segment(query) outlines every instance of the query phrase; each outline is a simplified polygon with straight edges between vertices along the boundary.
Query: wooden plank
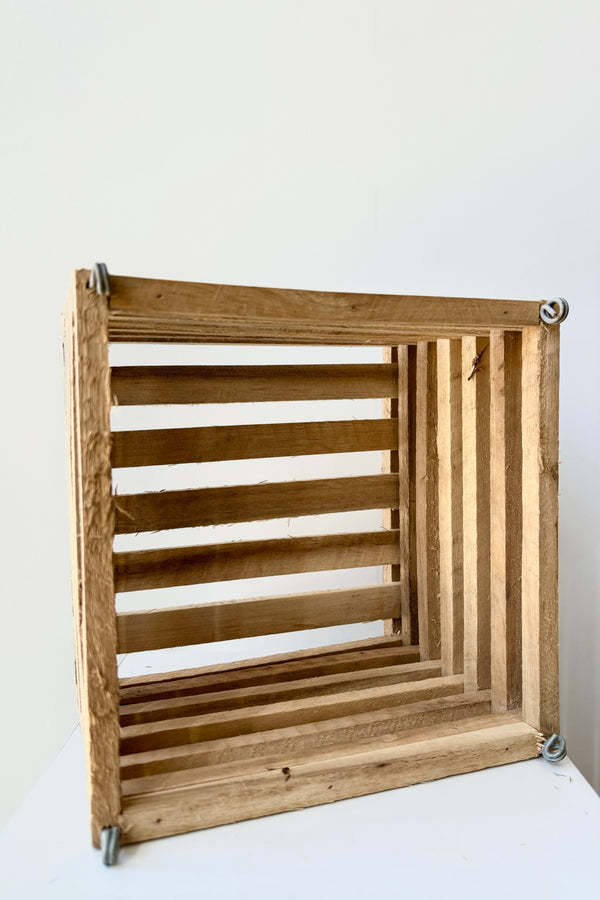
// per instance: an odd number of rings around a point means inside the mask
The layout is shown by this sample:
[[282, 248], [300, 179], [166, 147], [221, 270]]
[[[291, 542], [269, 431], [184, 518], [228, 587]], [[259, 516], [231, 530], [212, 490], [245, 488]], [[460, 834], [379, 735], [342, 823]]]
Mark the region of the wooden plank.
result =
[[286, 574], [380, 565], [393, 563], [399, 558], [396, 532], [372, 532], [225, 543], [202, 546], [123, 552], [114, 554], [115, 588], [120, 592]]
[[[505, 724], [515, 724], [521, 721], [517, 714], [511, 712], [498, 715], [479, 715], [472, 700], [470, 706], [463, 707], [468, 718], [457, 720], [446, 720], [434, 721], [435, 711], [430, 710], [431, 722], [417, 727], [398, 729], [401, 722], [405, 725], [407, 711], [425, 704], [415, 704], [393, 711], [387, 711], [388, 721], [372, 722], [376, 726], [387, 726], [388, 730], [375, 738], [371, 735], [361, 735], [364, 728], [357, 727], [348, 741], [303, 749], [294, 747], [285, 755], [286, 769], [314, 761], [334, 760], [360, 752], [364, 753], [392, 746], [397, 747], [426, 740], [430, 738], [477, 731]], [[127, 797], [167, 790], [173, 788], [238, 777], [244, 774], [253, 775], [258, 770], [281, 768], [282, 757], [280, 752], [274, 753], [265, 734], [264, 755], [254, 756], [208, 766], [184, 768], [160, 774], [125, 780], [122, 786], [123, 796]], [[447, 702], [458, 698], [443, 698], [436, 701], [425, 701], [426, 704]], [[398, 718], [389, 718], [390, 712]], [[272, 734], [280, 735], [284, 729]], [[230, 739], [229, 744], [240, 739]], [[380, 713], [366, 714], [373, 717]]]
[[[397, 530], [399, 523], [399, 486], [397, 483], [395, 499], [382, 512], [382, 525], [385, 530]], [[382, 405], [382, 417], [387, 420], [391, 420], [397, 429], [399, 398], [399, 387], [397, 383], [395, 394], [383, 400]], [[382, 451], [382, 472], [387, 475], [388, 473], [397, 476], [399, 463], [398, 448]], [[401, 562], [393, 565], [387, 565], [382, 568], [382, 579], [385, 584], [398, 583], [401, 576]], [[398, 372], [399, 347], [383, 347], [383, 355], [384, 363], [391, 364]], [[392, 634], [401, 632], [402, 623], [401, 616], [397, 615], [397, 617], [384, 620], [384, 634]]]
[[145, 335], [153, 328], [156, 334], [177, 324], [185, 324], [189, 320], [201, 327], [205, 335], [233, 341], [250, 338], [277, 343], [299, 336], [311, 344], [319, 336], [328, 338], [347, 335], [349, 340], [375, 340], [381, 345], [394, 345], [400, 342], [389, 338], [398, 331], [432, 332], [436, 338], [439, 328], [466, 332], [493, 327], [518, 328], [539, 323], [539, 302], [534, 301], [431, 297], [311, 291], [151, 280], [111, 275], [111, 339], [116, 335], [123, 339], [141, 327]]
[[264, 458], [379, 450], [396, 447], [398, 438], [394, 422], [376, 419], [370, 420], [269, 424], [258, 425], [118, 431], [112, 433], [112, 465], [116, 468], [123, 467], [165, 465], [239, 459]]
[[490, 696], [488, 692], [461, 694], [422, 701], [390, 709], [384, 709], [313, 723], [291, 726], [266, 732], [160, 749], [127, 755], [122, 758], [121, 771], [124, 788], [133, 779], [150, 777], [169, 772], [180, 772], [197, 767], [217, 766], [237, 761], [262, 759], [278, 755], [282, 758], [306, 752], [324, 752], [341, 744], [389, 737], [398, 743], [413, 729], [419, 729], [442, 723], [455, 723], [460, 730], [468, 730], [468, 719], [490, 713]]
[[326, 400], [393, 397], [397, 389], [397, 374], [394, 365], [372, 364], [320, 364], [316, 365], [176, 366], [113, 366], [111, 384], [114, 401], [119, 405], [188, 404]]
[[79, 272], [74, 283], [74, 361], [73, 383], [76, 417], [74, 432], [76, 436], [75, 461], [72, 477], [77, 479], [77, 510], [75, 526], [79, 545], [78, 557], [81, 598], [81, 677], [82, 730], [86, 755], [91, 817], [92, 842], [98, 847], [101, 828], [116, 824], [120, 810], [118, 709], [119, 699], [116, 660], [116, 622], [112, 573], [113, 516], [110, 459], [110, 404], [106, 299], [87, 289], [85, 277]]
[[412, 784], [534, 757], [538, 754], [538, 733], [525, 723], [511, 723], [467, 733], [440, 736], [401, 746], [391, 744], [378, 750], [267, 770], [259, 769], [253, 776], [246, 773], [234, 778], [133, 797], [124, 798], [121, 822], [123, 843], [127, 843], [299, 808]]
[[233, 664], [225, 664], [201, 670], [187, 670], [187, 677], [176, 677], [182, 673], [168, 673], [173, 676], [161, 681], [145, 680], [153, 676], [142, 676], [139, 681], [123, 685], [121, 689], [121, 704], [171, 697], [191, 696], [201, 691], [207, 693], [217, 691], [278, 682], [288, 682], [310, 677], [318, 677], [329, 674], [344, 673], [397, 665], [410, 664], [419, 660], [418, 648], [392, 644], [353, 651], [333, 652], [322, 655], [312, 654], [308, 651], [298, 651], [298, 658], [289, 658], [284, 655], [279, 655], [270, 659], [287, 661], [265, 663], [263, 659], [256, 660], [256, 665], [237, 666]]
[[463, 535], [462, 506], [462, 349], [460, 340], [440, 340], [437, 345], [438, 409], [439, 502], [440, 594], [441, 657], [443, 674], [463, 672], [464, 660]]
[[229, 737], [311, 722], [315, 722], [372, 710], [392, 707], [427, 699], [463, 693], [463, 678], [460, 674], [419, 681], [355, 690], [309, 698], [235, 710], [172, 719], [166, 721], [128, 726], [121, 729], [121, 755], [206, 740]]
[[250, 687], [227, 689], [210, 693], [201, 692], [189, 696], [146, 701], [134, 704], [125, 704], [121, 707], [120, 722], [122, 727], [222, 711], [238, 710], [247, 707], [267, 706], [271, 703], [303, 699], [353, 690], [425, 680], [441, 677], [441, 666], [439, 661], [426, 661], [417, 663], [383, 667], [375, 669], [311, 677], [283, 683], [272, 683]]
[[491, 518], [490, 525], [491, 549], [490, 554], [491, 624], [491, 684], [493, 713], [521, 706], [521, 565], [522, 535], [522, 458], [521, 415], [521, 333], [492, 330], [490, 334], [490, 499]]
[[396, 475], [366, 476], [220, 487], [195, 490], [164, 491], [120, 496], [115, 498], [116, 521], [115, 533], [133, 533], [241, 522], [325, 514], [356, 510], [379, 509], [392, 505], [397, 500], [398, 480]]
[[559, 730], [558, 635], [558, 404], [559, 378], [559, 327], [542, 326], [524, 331], [522, 349], [523, 521], [522, 592], [523, 715], [525, 720], [547, 736]]
[[126, 653], [280, 633], [360, 622], [376, 621], [398, 613], [399, 607], [399, 590], [397, 585], [390, 584], [240, 600], [218, 601], [194, 605], [121, 613], [117, 615], [118, 653]]
[[489, 405], [490, 401], [489, 378], [489, 341], [485, 338], [464, 337], [462, 344], [463, 365], [462, 386], [463, 453], [463, 538], [464, 556], [463, 575], [464, 605], [464, 661], [465, 683], [470, 690], [489, 688], [491, 678], [490, 663], [490, 500]]
[[419, 642], [423, 659], [440, 658], [439, 540], [437, 421], [437, 347], [435, 342], [422, 342], [417, 345], [416, 378], [416, 452], [415, 475], [416, 525], [416, 552], [418, 603]]

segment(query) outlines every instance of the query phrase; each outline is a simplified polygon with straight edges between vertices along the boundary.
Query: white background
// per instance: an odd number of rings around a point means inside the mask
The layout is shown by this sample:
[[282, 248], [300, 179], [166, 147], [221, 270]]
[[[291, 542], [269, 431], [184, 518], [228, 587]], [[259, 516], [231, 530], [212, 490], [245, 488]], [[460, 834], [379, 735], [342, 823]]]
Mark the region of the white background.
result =
[[76, 724], [71, 633], [60, 313], [72, 269], [104, 258], [114, 273], [166, 278], [338, 290], [515, 298], [568, 297], [573, 312], [562, 330], [561, 443], [561, 676], [563, 727], [573, 761], [600, 788], [599, 555], [599, 357], [595, 332], [600, 282], [599, 68], [600, 9], [595, 2], [392, 0], [254, 0], [250, 2], [30, 2], [3, 0], [0, 34], [2, 81], [2, 354], [2, 621], [0, 629], [0, 675], [2, 687], [2, 784], [0, 818], [7, 817]]

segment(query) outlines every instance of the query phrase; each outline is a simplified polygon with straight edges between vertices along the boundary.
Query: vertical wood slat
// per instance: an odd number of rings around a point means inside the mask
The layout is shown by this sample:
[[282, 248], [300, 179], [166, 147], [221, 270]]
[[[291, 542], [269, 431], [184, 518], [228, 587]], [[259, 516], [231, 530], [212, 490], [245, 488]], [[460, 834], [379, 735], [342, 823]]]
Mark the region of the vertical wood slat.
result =
[[416, 556], [418, 599], [419, 642], [422, 659], [440, 659], [440, 639], [439, 554], [437, 415], [437, 347], [435, 342], [418, 342], [416, 356], [416, 446], [415, 473]]
[[464, 615], [463, 583], [462, 454], [462, 349], [460, 340], [439, 340], [437, 344], [439, 491], [440, 596], [441, 650], [442, 674], [455, 674], [463, 671]]
[[[398, 448], [390, 450], [383, 450], [382, 455], [382, 473], [387, 474], [398, 474], [399, 459]], [[383, 398], [382, 405], [382, 415], [384, 419], [398, 420], [399, 402], [398, 397]], [[388, 530], [397, 530], [399, 525], [399, 508], [389, 508], [382, 511], [382, 526]], [[384, 584], [400, 582], [401, 577], [401, 564], [384, 565], [382, 575]], [[397, 365], [399, 356], [399, 346], [385, 346], [383, 350], [383, 363]], [[397, 618], [384, 620], [384, 634], [388, 635], [400, 633], [402, 628], [402, 618]]]
[[523, 332], [522, 399], [523, 473], [522, 616], [523, 662], [522, 707], [524, 720], [547, 736], [559, 730], [558, 639], [558, 402], [559, 380], [559, 327], [543, 325], [525, 328]]
[[490, 688], [490, 534], [489, 397], [489, 353], [488, 338], [463, 337], [462, 346], [463, 369], [462, 378], [463, 459], [463, 493], [464, 653], [465, 690], [470, 691]]
[[521, 619], [522, 467], [521, 412], [521, 333], [493, 329], [490, 333], [490, 519], [491, 672], [492, 712], [502, 712], [521, 706]]
[[83, 273], [77, 273], [74, 287], [72, 390], [75, 396], [73, 429], [76, 437], [70, 462], [72, 469], [71, 476], [77, 483], [75, 494], [77, 505], [71, 524], [78, 542], [77, 590], [81, 591], [80, 664], [82, 727], [87, 765], [93, 846], [99, 846], [101, 828], [118, 824], [120, 812], [119, 743], [119, 695], [116, 659], [117, 638], [114, 596], [112, 551], [114, 520], [111, 490], [110, 439], [110, 378], [108, 360], [108, 305], [106, 299], [87, 289]]

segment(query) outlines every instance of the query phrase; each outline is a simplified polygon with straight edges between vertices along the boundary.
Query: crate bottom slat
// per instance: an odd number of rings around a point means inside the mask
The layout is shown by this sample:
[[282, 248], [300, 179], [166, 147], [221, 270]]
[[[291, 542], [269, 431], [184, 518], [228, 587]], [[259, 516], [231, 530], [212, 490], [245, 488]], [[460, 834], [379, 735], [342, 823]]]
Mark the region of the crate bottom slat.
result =
[[453, 734], [444, 733], [445, 726], [431, 729], [427, 737], [407, 743], [392, 741], [374, 749], [321, 759], [304, 760], [296, 764], [293, 759], [284, 760], [282, 766], [260, 766], [253, 773], [246, 770], [216, 780], [182, 786], [123, 798], [120, 822], [123, 843], [130, 843], [321, 804], [535, 757], [539, 751], [539, 734], [535, 729], [519, 720], [515, 713], [488, 717], [487, 727]]

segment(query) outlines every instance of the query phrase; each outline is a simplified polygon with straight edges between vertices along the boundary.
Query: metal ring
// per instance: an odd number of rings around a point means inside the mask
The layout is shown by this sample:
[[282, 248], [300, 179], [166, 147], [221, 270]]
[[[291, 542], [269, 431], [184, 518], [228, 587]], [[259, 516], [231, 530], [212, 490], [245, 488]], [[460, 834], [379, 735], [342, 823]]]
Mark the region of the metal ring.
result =
[[569, 305], [566, 299], [561, 297], [555, 297], [543, 304], [540, 308], [539, 314], [542, 321], [547, 324], [559, 324], [567, 318], [569, 311]]
[[107, 866], [111, 866], [116, 864], [119, 850], [120, 830], [117, 825], [112, 827], [106, 827], [101, 830], [100, 840], [101, 844], [102, 860], [103, 864]]
[[563, 760], [567, 756], [566, 742], [564, 738], [555, 733], [542, 745], [541, 753], [543, 757], [550, 762], [555, 762]]
[[88, 288], [101, 295], [106, 296], [110, 295], [110, 284], [108, 270], [105, 263], [95, 263], [90, 271], [90, 276], [88, 284]]

